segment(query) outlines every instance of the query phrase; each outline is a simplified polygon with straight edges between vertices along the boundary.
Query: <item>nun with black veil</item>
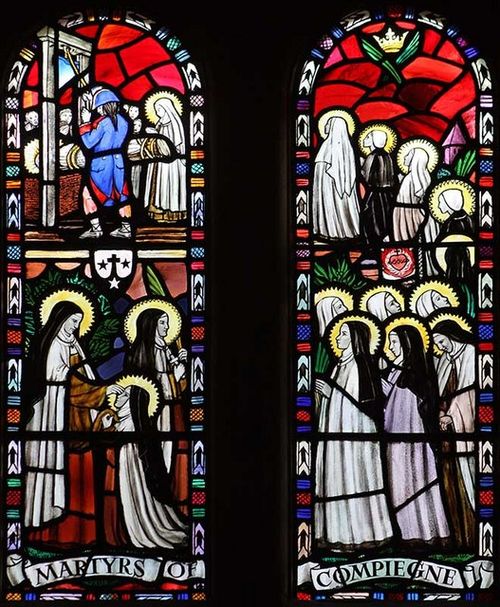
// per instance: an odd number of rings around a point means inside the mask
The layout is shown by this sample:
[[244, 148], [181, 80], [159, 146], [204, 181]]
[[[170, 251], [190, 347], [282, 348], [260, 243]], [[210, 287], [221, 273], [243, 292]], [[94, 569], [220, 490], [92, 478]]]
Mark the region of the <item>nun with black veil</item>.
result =
[[[151, 380], [159, 388], [160, 402], [155, 417], [156, 428], [161, 432], [181, 432], [185, 431], [184, 409], [181, 399], [182, 393], [186, 386], [186, 369], [187, 351], [180, 346], [181, 317], [176, 307], [172, 303], [160, 298], [151, 298], [140, 301], [131, 308], [125, 320], [125, 330], [132, 342], [126, 357], [124, 371], [133, 374], [139, 374]], [[172, 483], [174, 497], [180, 508], [186, 511], [188, 492], [188, 443], [184, 440], [163, 440], [161, 443], [164, 463]], [[133, 335], [129, 329], [134, 326]]]
[[115, 432], [137, 432], [139, 437], [120, 446], [118, 454], [118, 485], [122, 514], [127, 534], [134, 546], [142, 548], [152, 548], [179, 549], [187, 545], [187, 525], [183, 517], [172, 504], [173, 498], [160, 442], [154, 436], [157, 431], [153, 421], [159, 402], [158, 388], [153, 382], [141, 376], [128, 376], [116, 382], [121, 389], [112, 406], [116, 413]]
[[30, 540], [61, 547], [93, 543], [96, 538], [95, 513], [95, 498], [93, 484], [93, 458], [89, 443], [83, 440], [72, 440], [65, 443], [62, 438], [67, 431], [84, 432], [91, 431], [94, 417], [105, 400], [106, 387], [98, 385], [80, 342], [81, 335], [88, 331], [93, 321], [93, 308], [91, 303], [82, 293], [66, 289], [53, 292], [41, 304], [42, 326], [30, 346], [25, 375], [26, 397], [31, 410], [27, 413], [26, 433], [61, 432], [61, 441], [54, 438], [29, 440], [25, 444], [25, 462], [27, 467], [24, 509], [24, 523], [30, 531]]
[[474, 442], [470, 440], [453, 440], [453, 434], [473, 433], [475, 422], [475, 360], [476, 356], [472, 332], [464, 319], [457, 315], [439, 314], [431, 323], [434, 343], [440, 356], [435, 358], [440, 400], [439, 422], [441, 431], [452, 440], [443, 440], [443, 476], [446, 496], [455, 542], [458, 547], [471, 549], [474, 545], [475, 529], [475, 471]]
[[[315, 536], [318, 546], [336, 551], [347, 552], [375, 547], [389, 541], [393, 534], [385, 491], [380, 446], [377, 434], [380, 429], [383, 415], [383, 400], [378, 372], [373, 355], [380, 336], [379, 329], [373, 320], [362, 314], [343, 314], [337, 318], [329, 330], [331, 346], [338, 358], [329, 379], [316, 379], [316, 389], [320, 396], [317, 411], [317, 426], [320, 437], [317, 448], [315, 472]], [[342, 434], [358, 434], [357, 440], [339, 437], [329, 439], [327, 433]], [[366, 440], [359, 440], [361, 434], [367, 434]]]
[[473, 281], [472, 262], [469, 247], [464, 244], [467, 242], [471, 242], [474, 236], [474, 229], [472, 219], [464, 208], [464, 197], [461, 189], [447, 189], [439, 197], [439, 208], [442, 214], [448, 216], [441, 227], [437, 240], [439, 242], [453, 240], [457, 243], [464, 243], [449, 246], [445, 249], [444, 255], [446, 268], [445, 272], [447, 280], [458, 280]]
[[417, 546], [434, 545], [447, 545], [450, 531], [445, 513], [437, 471], [436, 450], [431, 437], [439, 432], [438, 419], [438, 398], [437, 381], [431, 354], [429, 350], [430, 340], [425, 324], [413, 317], [405, 316], [393, 319], [386, 327], [385, 351], [389, 364], [382, 385], [386, 397], [384, 421], [385, 431], [389, 434], [422, 435], [420, 440], [398, 440], [389, 438], [387, 449], [388, 476], [392, 505], [395, 513], [401, 539]]

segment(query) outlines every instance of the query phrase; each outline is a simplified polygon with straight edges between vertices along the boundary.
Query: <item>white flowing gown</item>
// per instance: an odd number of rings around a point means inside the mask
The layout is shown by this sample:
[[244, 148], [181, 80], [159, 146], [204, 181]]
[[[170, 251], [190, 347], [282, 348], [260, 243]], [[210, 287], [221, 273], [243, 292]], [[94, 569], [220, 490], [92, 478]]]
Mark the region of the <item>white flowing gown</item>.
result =
[[313, 187], [313, 219], [314, 233], [330, 239], [349, 239], [358, 236], [360, 232], [359, 221], [359, 203], [356, 185], [356, 168], [355, 157], [345, 120], [339, 117], [330, 118], [327, 138], [322, 143], [315, 160], [315, 169]]
[[[187, 536], [186, 527], [172, 506], [159, 502], [148, 490], [143, 463], [139, 455], [138, 444], [130, 442], [122, 446], [119, 451], [118, 465], [119, 491], [125, 525], [132, 544], [137, 547], [148, 548], [175, 548], [185, 542]], [[133, 432], [135, 429], [130, 406], [129, 398], [117, 405], [118, 421], [116, 425], [116, 432]]]
[[[49, 440], [26, 441], [25, 462], [29, 469], [26, 475], [25, 510], [25, 526], [39, 527], [61, 516], [64, 512], [67, 504], [65, 484], [65, 458], [63, 441]], [[62, 326], [49, 348], [46, 363], [46, 388], [44, 396], [34, 404], [34, 412], [26, 427], [27, 432], [63, 432], [65, 428], [65, 407], [68, 376], [71, 356], [78, 355], [83, 360], [85, 356], [75, 336], [66, 333]], [[88, 378], [93, 379], [94, 375], [88, 365], [84, 365], [83, 370]]]
[[[384, 486], [380, 446], [378, 440], [346, 440], [319, 441], [316, 459], [316, 495], [319, 499], [315, 506], [315, 538], [331, 545], [334, 550], [351, 549], [364, 544], [376, 544], [393, 536]], [[353, 355], [345, 360], [341, 359], [332, 374], [333, 385], [330, 396], [324, 394], [319, 405], [319, 432], [356, 433], [376, 433], [377, 429], [374, 421], [355, 405], [359, 395], [359, 377], [357, 365]]]
[[[145, 184], [144, 204], [152, 215], [169, 219], [182, 218], [182, 214], [186, 213], [187, 206], [186, 201], [186, 162], [184, 158], [179, 158], [170, 162], [151, 162], [148, 166]], [[185, 154], [185, 143], [184, 128], [180, 117], [170, 99], [160, 99], [156, 103], [162, 106], [165, 112], [158, 121], [155, 126], [156, 131], [171, 141], [179, 154]]]

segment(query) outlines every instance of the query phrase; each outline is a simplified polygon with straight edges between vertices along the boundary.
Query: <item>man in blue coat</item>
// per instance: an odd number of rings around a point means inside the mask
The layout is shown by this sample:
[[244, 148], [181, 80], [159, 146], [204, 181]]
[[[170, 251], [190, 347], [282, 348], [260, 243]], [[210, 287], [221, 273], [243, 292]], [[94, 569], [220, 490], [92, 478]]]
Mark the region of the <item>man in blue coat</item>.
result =
[[84, 147], [87, 151], [90, 162], [90, 172], [88, 184], [83, 188], [83, 202], [85, 214], [90, 219], [91, 227], [79, 237], [82, 238], [98, 238], [104, 235], [99, 216], [99, 207], [117, 207], [122, 224], [109, 235], [114, 237], [131, 238], [131, 208], [129, 200], [129, 186], [125, 168], [123, 150], [129, 130], [129, 123], [119, 112], [119, 99], [115, 93], [108, 89], [101, 89], [94, 95], [92, 107], [99, 114], [98, 118], [91, 122], [91, 112], [86, 106], [82, 107], [81, 114], [80, 136]]

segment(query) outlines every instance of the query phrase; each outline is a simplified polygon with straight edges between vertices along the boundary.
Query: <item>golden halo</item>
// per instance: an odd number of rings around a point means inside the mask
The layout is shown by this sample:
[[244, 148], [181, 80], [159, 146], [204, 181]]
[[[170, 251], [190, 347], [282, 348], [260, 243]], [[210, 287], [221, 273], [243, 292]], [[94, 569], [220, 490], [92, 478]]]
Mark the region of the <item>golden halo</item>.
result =
[[447, 298], [450, 303], [450, 307], [458, 307], [460, 302], [457, 294], [453, 288], [448, 284], [438, 280], [432, 280], [420, 284], [414, 288], [410, 296], [409, 303], [410, 310], [417, 315], [416, 305], [420, 297], [429, 290], [434, 290]]
[[332, 297], [336, 297], [340, 299], [344, 304], [348, 310], [352, 310], [354, 306], [354, 300], [352, 294], [345, 290], [340, 288], [332, 287], [321, 290], [314, 295], [314, 304], [316, 305], [322, 300], [326, 298]]
[[[151, 417], [157, 411], [159, 403], [159, 393], [157, 388], [153, 382], [140, 375], [128, 375], [122, 377], [118, 380], [115, 383], [125, 389], [131, 386], [136, 386], [143, 389], [149, 393], [148, 415]], [[113, 394], [108, 396], [109, 403], [112, 409], [115, 410], [116, 395]]]
[[463, 209], [468, 215], [472, 215], [475, 209], [476, 195], [473, 187], [468, 183], [464, 181], [455, 179], [451, 179], [440, 182], [432, 189], [429, 200], [430, 211], [432, 215], [438, 222], [443, 223], [450, 215], [450, 213], [443, 213], [439, 207], [439, 196], [445, 191], [449, 189], [457, 189], [461, 191], [463, 195]]
[[[430, 322], [431, 332], [439, 322], [446, 320], [451, 320], [455, 322], [464, 330], [470, 333], [472, 332], [472, 327], [467, 321], [464, 317], [458, 314], [448, 313], [438, 313]], [[433, 349], [434, 353], [438, 356], [442, 356], [443, 352], [434, 342]]]
[[[459, 234], [450, 234], [438, 243], [440, 245], [448, 243], [456, 242], [463, 243], [469, 242], [473, 245], [474, 243], [472, 238], [468, 236]], [[445, 257], [447, 247], [443, 246], [437, 246], [435, 252], [437, 262], [442, 270], [446, 271], [447, 267], [447, 263]], [[475, 261], [475, 246], [468, 246], [467, 247], [469, 254], [471, 265], [473, 268]]]
[[81, 310], [83, 315], [82, 321], [80, 325], [79, 332], [81, 336], [85, 335], [90, 329], [94, 321], [94, 308], [90, 300], [81, 292], [69, 289], [61, 289], [54, 292], [43, 300], [40, 309], [40, 316], [42, 325], [45, 325], [49, 318], [53, 308], [57, 303], [65, 301], [70, 301], [77, 305]]
[[39, 155], [40, 143], [38, 139], [34, 139], [27, 143], [24, 148], [24, 162], [26, 170], [31, 174], [39, 174]]
[[414, 138], [407, 141], [401, 145], [397, 155], [397, 163], [399, 168], [403, 174], [407, 174], [410, 168], [405, 165], [404, 160], [407, 154], [412, 150], [418, 148], [423, 149], [428, 155], [428, 160], [427, 167], [429, 172], [432, 172], [437, 166], [439, 160], [439, 156], [437, 148], [432, 142], [422, 138]]
[[321, 137], [323, 139], [327, 138], [327, 133], [325, 131], [326, 125], [331, 117], [339, 117], [345, 120], [347, 124], [348, 131], [350, 136], [352, 136], [355, 130], [355, 122], [353, 117], [348, 111], [341, 109], [333, 109], [323, 113], [319, 118], [318, 123], [318, 130]]
[[430, 338], [429, 333], [422, 321], [410, 316], [400, 316], [386, 325], [385, 330], [384, 352], [386, 357], [390, 360], [394, 360], [395, 356], [389, 347], [389, 335], [395, 328], [403, 326], [412, 326], [418, 330], [422, 338], [424, 349], [427, 353], [430, 343]]
[[370, 331], [370, 344], [369, 346], [371, 354], [375, 354], [380, 343], [381, 337], [381, 332], [377, 324], [370, 317], [360, 314], [354, 314], [348, 315], [339, 318], [331, 328], [329, 338], [330, 344], [334, 353], [337, 357], [341, 357], [342, 351], [337, 347], [336, 339], [343, 324], [350, 321], [356, 321], [361, 322], [367, 325]]
[[364, 128], [361, 132], [358, 139], [360, 149], [362, 153], [367, 157], [371, 151], [368, 147], [364, 146], [363, 142], [367, 135], [376, 130], [383, 131], [387, 136], [387, 140], [384, 146], [384, 150], [389, 153], [395, 149], [397, 142], [397, 135], [395, 131], [389, 125], [382, 123], [374, 123]]
[[144, 310], [152, 308], [163, 311], [168, 317], [169, 321], [169, 325], [165, 341], [168, 346], [172, 343], [180, 336], [182, 321], [180, 313], [176, 307], [171, 303], [163, 299], [157, 298], [147, 298], [133, 305], [126, 315], [124, 322], [124, 327], [125, 335], [129, 343], [133, 343], [137, 336], [137, 320], [139, 316]]
[[154, 93], [147, 98], [145, 102], [145, 114], [148, 120], [154, 125], [158, 122], [158, 117], [154, 108], [154, 104], [160, 99], [168, 98], [172, 100], [174, 106], [180, 117], [183, 112], [183, 107], [181, 99], [176, 93], [170, 91], [162, 90]]
[[380, 285], [375, 287], [371, 288], [364, 292], [361, 298], [360, 303], [360, 309], [365, 312], [368, 312], [367, 308], [368, 300], [373, 296], [381, 292], [384, 292], [392, 294], [394, 298], [401, 306], [401, 310], [405, 310], [405, 300], [403, 294], [396, 288], [392, 286], [388, 285]]

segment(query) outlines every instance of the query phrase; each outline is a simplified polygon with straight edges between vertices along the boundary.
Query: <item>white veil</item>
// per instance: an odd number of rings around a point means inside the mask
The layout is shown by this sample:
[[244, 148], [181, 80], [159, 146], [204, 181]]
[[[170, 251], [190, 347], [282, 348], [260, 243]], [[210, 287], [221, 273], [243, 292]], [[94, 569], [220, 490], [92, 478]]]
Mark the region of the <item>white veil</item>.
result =
[[172, 142], [175, 146], [178, 152], [182, 154], [185, 153], [185, 145], [184, 128], [180, 116], [177, 111], [174, 104], [170, 98], [161, 98], [156, 101], [155, 106], [159, 106], [166, 112], [158, 120], [156, 127], [159, 132], [166, 135]]
[[351, 194], [356, 182], [356, 169], [355, 156], [350, 139], [346, 121], [340, 117], [332, 117], [327, 124], [328, 134], [321, 146], [315, 160], [316, 163], [323, 162], [327, 165], [326, 173], [333, 179], [335, 189], [339, 197], [348, 196]]

